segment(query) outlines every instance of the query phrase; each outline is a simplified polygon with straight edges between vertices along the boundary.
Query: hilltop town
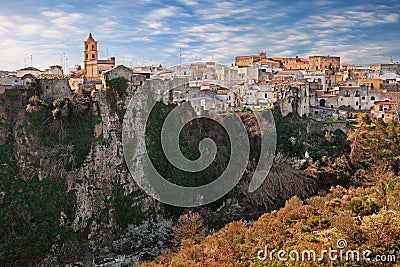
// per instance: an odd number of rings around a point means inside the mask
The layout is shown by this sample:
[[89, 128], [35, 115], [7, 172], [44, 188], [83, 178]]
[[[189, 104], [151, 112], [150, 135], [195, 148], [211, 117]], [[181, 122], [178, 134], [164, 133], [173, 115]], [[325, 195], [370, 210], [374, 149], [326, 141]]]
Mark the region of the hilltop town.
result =
[[[130, 67], [118, 64], [115, 57], [100, 59], [96, 37], [91, 34], [82, 42], [83, 64], [70, 71], [56, 64], [43, 70], [31, 66], [13, 71], [0, 71], [0, 211], [1, 239], [0, 262], [6, 266], [159, 266], [225, 266], [228, 261], [233, 266], [257, 266], [265, 264], [257, 258], [257, 252], [265, 246], [302, 250], [307, 247], [318, 252], [327, 246], [336, 248], [338, 239], [346, 238], [351, 249], [368, 249], [386, 256], [388, 265], [399, 258], [400, 222], [400, 127], [399, 121], [400, 83], [400, 64], [391, 60], [386, 64], [363, 66], [343, 64], [342, 59], [333, 55], [283, 58], [264, 53], [237, 56], [232, 64], [226, 65], [210, 62], [182, 64], [167, 68], [160, 65]], [[133, 99], [143, 101], [140, 108], [161, 99], [165, 103], [156, 103], [145, 124], [133, 123], [130, 129], [145, 141], [145, 146], [138, 148], [138, 154], [147, 152], [150, 160], [160, 175], [172, 183], [185, 187], [202, 186], [212, 182], [228, 168], [233, 148], [224, 127], [210, 120], [192, 120], [179, 133], [179, 145], [183, 154], [192, 160], [201, 155], [199, 144], [205, 137], [215, 141], [218, 151], [212, 165], [199, 172], [186, 172], [174, 166], [165, 155], [162, 140], [163, 125], [176, 106], [189, 100], [195, 112], [215, 109], [224, 119], [238, 115], [246, 131], [250, 147], [247, 167], [237, 186], [222, 198], [201, 207], [179, 208], [164, 204], [149, 195], [138, 186], [136, 173], [129, 171], [129, 158], [124, 147], [124, 128]], [[273, 115], [277, 139], [273, 165], [261, 186], [255, 192], [249, 192], [249, 185], [262, 157], [262, 127], [255, 111]], [[292, 266], [320, 266], [320, 262], [308, 260]], [[283, 265], [277, 259], [269, 265]], [[347, 262], [349, 266], [359, 266], [358, 262]]]
[[133, 68], [122, 65], [116, 65], [116, 58], [99, 59], [97, 42], [90, 33], [84, 44], [84, 67], [79, 66], [66, 75], [62, 67], [58, 65], [52, 66], [43, 71], [31, 66], [11, 72], [1, 72], [0, 81], [0, 92], [10, 89], [27, 88], [33, 85], [37, 86], [41, 99], [51, 99], [76, 94], [80, 95], [87, 91], [107, 90], [107, 81], [123, 76], [132, 87], [140, 86], [146, 81], [150, 83], [155, 80], [169, 80], [183, 78], [188, 80], [188, 90], [175, 89], [174, 102], [182, 101], [189, 97], [203, 99], [197, 108], [204, 109], [232, 110], [246, 108], [271, 108], [277, 103], [284, 115], [293, 112], [299, 115], [320, 120], [337, 120], [350, 118], [353, 113], [368, 113], [372, 121], [380, 117], [386, 122], [398, 119], [396, 106], [400, 98], [400, 65], [391, 59], [389, 63], [364, 66], [343, 64], [338, 56], [311, 56], [307, 59], [298, 57], [285, 58], [268, 56], [263, 52], [256, 55], [236, 56], [234, 65], [224, 65], [213, 62], [195, 63], [167, 68], [160, 66], [142, 66]]

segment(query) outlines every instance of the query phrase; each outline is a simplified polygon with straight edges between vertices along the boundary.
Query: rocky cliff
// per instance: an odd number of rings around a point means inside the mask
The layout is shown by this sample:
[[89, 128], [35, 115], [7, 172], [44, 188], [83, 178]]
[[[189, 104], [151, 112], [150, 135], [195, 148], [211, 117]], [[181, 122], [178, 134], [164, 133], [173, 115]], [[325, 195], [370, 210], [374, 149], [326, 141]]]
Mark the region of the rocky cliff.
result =
[[[51, 266], [74, 264], [82, 266], [110, 266], [149, 259], [159, 254], [161, 249], [170, 246], [170, 231], [173, 223], [179, 215], [187, 210], [162, 204], [148, 196], [138, 187], [125, 165], [121, 136], [124, 111], [136, 90], [126, 91], [125, 81], [115, 81], [108, 91], [88, 93], [84, 95], [44, 101], [35, 96], [35, 90], [8, 89], [0, 94], [0, 192], [1, 213], [0, 220], [1, 242], [0, 259], [7, 266], [28, 266], [32, 265]], [[264, 184], [254, 193], [247, 192], [249, 181], [259, 157], [259, 129], [251, 112], [241, 112], [240, 116], [244, 122], [250, 138], [251, 156], [248, 170], [238, 186], [222, 199], [212, 204], [196, 209], [203, 217], [210, 228], [219, 228], [231, 220], [256, 218], [261, 214], [283, 205], [293, 194], [303, 198], [316, 193], [316, 181], [288, 165], [282, 160], [278, 160]], [[185, 175], [169, 165], [160, 149], [160, 125], [173, 106], [160, 103], [152, 114], [152, 119], [147, 126], [146, 138], [152, 139], [147, 148], [162, 173], [177, 183], [199, 184], [207, 182], [222, 172], [228, 160], [226, 156], [217, 158], [212, 168], [208, 168], [204, 174]], [[186, 127], [181, 135], [183, 147], [188, 157], [196, 158], [198, 142], [205, 136], [217, 141], [220, 151], [228, 151], [229, 143], [223, 138], [224, 130], [211, 122], [199, 120]], [[149, 80], [143, 85], [152, 88]]]

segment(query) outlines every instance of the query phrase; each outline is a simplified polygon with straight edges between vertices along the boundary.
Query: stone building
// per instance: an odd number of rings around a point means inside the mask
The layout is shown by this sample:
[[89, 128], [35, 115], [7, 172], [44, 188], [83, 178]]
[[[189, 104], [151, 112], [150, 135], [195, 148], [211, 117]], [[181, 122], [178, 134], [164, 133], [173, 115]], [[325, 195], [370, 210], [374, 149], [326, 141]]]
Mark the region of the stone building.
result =
[[72, 96], [72, 91], [69, 85], [69, 83], [67, 79], [62, 77], [54, 77], [50, 78], [40, 79], [37, 80], [38, 90], [38, 95], [40, 99], [45, 100], [52, 100], [60, 97], [64, 97], [64, 96], [68, 97]]
[[16, 75], [18, 77], [22, 77], [27, 74], [30, 74], [36, 77], [40, 75], [42, 72], [42, 71], [36, 68], [32, 67], [25, 67], [27, 68], [20, 69], [15, 72], [17, 72]]
[[237, 56], [235, 59], [235, 66], [242, 67], [248, 67], [252, 65], [252, 64], [264, 59], [266, 59], [266, 53], [264, 52], [262, 52], [257, 55], [241, 56]]
[[42, 73], [45, 74], [58, 75], [62, 75], [64, 74], [63, 69], [62, 67], [58, 65], [53, 65], [55, 66], [51, 66]]
[[387, 64], [378, 64], [370, 65], [370, 70], [381, 74], [389, 73], [393, 73], [400, 74], [400, 64], [392, 62], [391, 62]]
[[94, 40], [90, 32], [88, 39], [84, 43], [84, 74], [87, 79], [92, 80], [101, 80], [101, 73], [106, 70], [112, 69], [115, 65], [115, 58], [113, 57], [109, 58], [105, 60], [98, 60], [98, 54], [97, 41]]
[[378, 101], [374, 102], [374, 105], [371, 110], [371, 120], [375, 120], [379, 118], [383, 119], [386, 123], [393, 121], [397, 119], [396, 114], [394, 110], [394, 108], [397, 104], [396, 102], [387, 100], [385, 101]]
[[381, 79], [365, 78], [361, 78], [359, 79], [358, 80], [358, 86], [365, 85], [370, 86], [368, 87], [372, 90], [380, 90]]
[[176, 73], [174, 74], [178, 77], [184, 78], [188, 78], [191, 80], [197, 80], [208, 81], [217, 80], [218, 76], [216, 70], [216, 66], [214, 62], [208, 62], [206, 63], [198, 63], [187, 65], [181, 65], [170, 68]]
[[296, 56], [297, 57], [291, 58], [273, 58], [274, 61], [279, 61], [282, 65], [285, 70], [308, 70], [309, 68], [309, 61], [303, 58], [300, 58]]
[[121, 77], [125, 78], [128, 82], [128, 84], [131, 88], [129, 89], [133, 89], [139, 86], [143, 85], [143, 84], [146, 80], [146, 76], [144, 75], [139, 74], [135, 74], [132, 69], [122, 65], [119, 65], [109, 70], [104, 71], [102, 74], [102, 80], [103, 88], [107, 87], [107, 82], [112, 79]]
[[309, 59], [309, 69], [314, 71], [323, 72], [326, 70], [332, 70], [339, 71], [340, 69], [340, 57], [332, 56], [327, 55], [329, 56], [310, 56]]
[[23, 82], [22, 79], [14, 75], [6, 75], [8, 76], [0, 77], [0, 85], [15, 86], [21, 86]]
[[278, 69], [282, 67], [282, 63], [278, 60], [270, 59], [266, 58], [256, 62], [254, 64], [265, 66], [272, 69]]
[[31, 74], [25, 74], [25, 75], [21, 77], [17, 77], [16, 75], [12, 74], [11, 75], [7, 75], [2, 77], [0, 77], [0, 85], [18, 87], [16, 86], [26, 87], [30, 86], [33, 82], [35, 82], [37, 78]]

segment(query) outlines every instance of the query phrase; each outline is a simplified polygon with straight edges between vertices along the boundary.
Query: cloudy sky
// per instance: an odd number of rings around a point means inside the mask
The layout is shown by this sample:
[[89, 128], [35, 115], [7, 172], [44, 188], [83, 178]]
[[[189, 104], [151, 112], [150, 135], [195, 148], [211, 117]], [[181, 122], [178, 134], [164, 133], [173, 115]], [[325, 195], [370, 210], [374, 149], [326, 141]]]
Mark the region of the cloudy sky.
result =
[[169, 66], [178, 64], [181, 56], [182, 63], [213, 60], [220, 63], [232, 64], [236, 55], [255, 54], [264, 50], [271, 57], [292, 57], [296, 55], [307, 58], [311, 55], [340, 55], [343, 62], [363, 64], [372, 63], [387, 63], [392, 55], [395, 61], [400, 61], [400, 0], [371, 1], [333, 1], [329, 0], [315, 1], [302, 0], [286, 1], [221, 1], [177, 0], [173, 1], [77, 0], [52, 1], [48, 0], [36, 1], [19, 0], [6, 2], [1, 0], [0, 19], [0, 69], [13, 70], [31, 65], [31, 54], [34, 66], [43, 69], [50, 65], [65, 64], [70, 68], [77, 64], [82, 64], [83, 56], [83, 42], [91, 31], [98, 42], [100, 57], [115, 56], [118, 64], [135, 66], [145, 64]]

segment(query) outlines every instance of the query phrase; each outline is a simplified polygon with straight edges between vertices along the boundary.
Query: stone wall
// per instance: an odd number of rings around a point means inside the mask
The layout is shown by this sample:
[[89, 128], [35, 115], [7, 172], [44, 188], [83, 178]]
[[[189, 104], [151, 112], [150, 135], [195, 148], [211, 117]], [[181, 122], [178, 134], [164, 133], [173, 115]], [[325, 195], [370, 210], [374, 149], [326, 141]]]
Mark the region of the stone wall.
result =
[[400, 64], [381, 64], [380, 67], [380, 71], [383, 73], [393, 73], [400, 74]]
[[40, 98], [40, 99], [47, 100], [52, 100], [57, 98], [66, 96], [68, 97], [72, 96], [72, 91], [69, 84], [67, 79], [39, 79], [38, 82], [38, 94]]
[[322, 71], [328, 69], [331, 65], [333, 69], [339, 70], [340, 68], [340, 57], [324, 56], [310, 56], [309, 58], [309, 62], [310, 70], [318, 71]]

